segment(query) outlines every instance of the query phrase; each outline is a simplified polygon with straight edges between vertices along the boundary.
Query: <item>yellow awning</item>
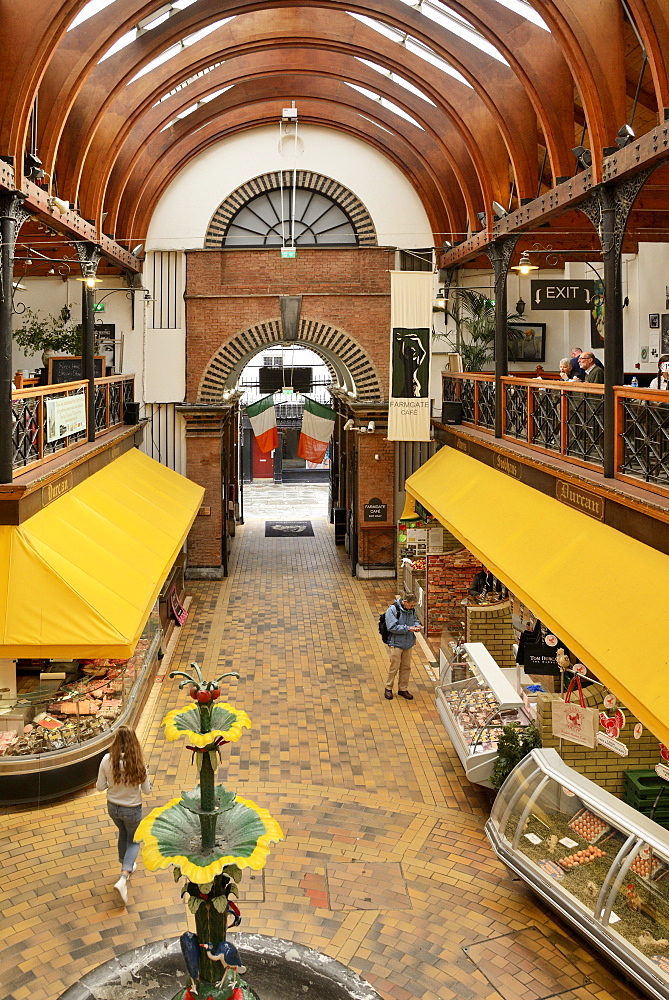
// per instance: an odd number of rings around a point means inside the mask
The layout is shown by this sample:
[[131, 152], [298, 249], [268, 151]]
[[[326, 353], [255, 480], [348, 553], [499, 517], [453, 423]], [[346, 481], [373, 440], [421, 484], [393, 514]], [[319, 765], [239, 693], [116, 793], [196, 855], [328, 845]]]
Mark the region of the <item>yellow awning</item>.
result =
[[61, 659], [104, 656], [121, 658], [131, 656], [156, 598], [194, 520], [204, 493], [204, 489], [133, 448], [19, 525], [0, 527], [0, 657], [45, 657]]
[[444, 447], [406, 481], [406, 489], [472, 552], [562, 640], [659, 739], [669, 746], [669, 687], [667, 683], [668, 645], [664, 632], [667, 620], [668, 556], [451, 448]]

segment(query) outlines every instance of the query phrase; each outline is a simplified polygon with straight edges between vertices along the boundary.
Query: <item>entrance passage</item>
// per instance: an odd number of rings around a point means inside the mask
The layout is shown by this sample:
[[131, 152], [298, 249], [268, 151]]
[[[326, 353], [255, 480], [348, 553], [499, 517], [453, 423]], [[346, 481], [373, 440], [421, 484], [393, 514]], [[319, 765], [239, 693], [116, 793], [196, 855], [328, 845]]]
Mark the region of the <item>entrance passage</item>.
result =
[[273, 479], [274, 459], [274, 452], [262, 452], [258, 446], [255, 436], [251, 435], [250, 440], [252, 452], [252, 475], [254, 480], [263, 479]]
[[327, 519], [329, 488], [327, 483], [315, 483], [294, 485], [284, 484], [253, 483], [244, 485], [244, 521], [254, 518], [275, 518], [287, 521], [319, 519]]

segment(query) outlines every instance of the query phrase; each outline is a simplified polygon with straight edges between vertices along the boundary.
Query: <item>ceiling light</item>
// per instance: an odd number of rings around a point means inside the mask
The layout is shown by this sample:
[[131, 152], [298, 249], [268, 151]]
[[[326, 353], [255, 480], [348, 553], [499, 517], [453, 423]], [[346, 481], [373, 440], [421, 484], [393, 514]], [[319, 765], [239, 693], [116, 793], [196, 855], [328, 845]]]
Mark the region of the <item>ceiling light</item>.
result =
[[528, 251], [522, 251], [518, 264], [514, 265], [512, 269], [516, 270], [521, 274], [525, 275], [534, 270], [538, 270], [537, 266], [532, 264], [529, 257]]
[[497, 201], [492, 201], [492, 208], [497, 218], [502, 218], [508, 214], [507, 210]]
[[632, 127], [628, 124], [624, 124], [619, 130], [615, 140], [616, 144], [619, 148], [623, 148], [635, 138], [635, 133]]
[[481, 224], [485, 226], [486, 222], [486, 213], [484, 212], [479, 212], [478, 214], [477, 212], [477, 217]]
[[133, 255], [137, 255], [141, 250], [144, 244], [142, 243], [141, 243], [137, 245], [129, 252]]
[[57, 210], [61, 215], [64, 214], [70, 210], [70, 203], [60, 198], [52, 196], [47, 199], [47, 205], [52, 211]]
[[581, 145], [571, 149], [579, 164], [586, 168], [590, 167], [592, 164], [592, 154], [590, 150]]

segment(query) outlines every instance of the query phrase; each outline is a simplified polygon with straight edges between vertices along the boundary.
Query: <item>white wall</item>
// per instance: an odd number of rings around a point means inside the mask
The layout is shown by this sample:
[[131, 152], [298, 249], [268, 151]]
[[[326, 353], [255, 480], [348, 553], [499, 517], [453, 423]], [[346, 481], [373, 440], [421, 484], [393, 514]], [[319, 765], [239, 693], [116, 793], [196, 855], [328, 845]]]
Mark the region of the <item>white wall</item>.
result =
[[365, 143], [336, 130], [313, 125], [299, 125], [299, 134], [304, 144], [304, 152], [294, 161], [292, 157], [283, 157], [278, 150], [279, 132], [278, 125], [248, 131], [218, 143], [206, 150], [187, 165], [174, 180], [161, 199], [152, 217], [147, 238], [147, 249], [181, 249], [202, 247], [205, 234], [211, 218], [221, 202], [239, 186], [256, 176], [269, 171], [294, 168], [310, 170], [332, 178], [351, 190], [363, 203], [370, 213], [376, 228], [379, 245], [406, 248], [422, 248], [432, 246], [433, 238], [427, 216], [417, 195], [400, 170], [373, 148]]

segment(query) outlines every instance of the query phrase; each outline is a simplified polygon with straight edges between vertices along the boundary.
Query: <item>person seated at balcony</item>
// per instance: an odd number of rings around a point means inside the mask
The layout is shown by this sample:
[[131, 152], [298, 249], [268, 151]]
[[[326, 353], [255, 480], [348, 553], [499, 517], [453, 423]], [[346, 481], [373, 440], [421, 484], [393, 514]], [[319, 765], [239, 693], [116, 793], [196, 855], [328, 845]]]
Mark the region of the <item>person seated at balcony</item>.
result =
[[561, 380], [568, 381], [573, 381], [580, 380], [574, 371], [571, 358], [562, 358], [559, 364], [559, 375]]
[[583, 348], [575, 347], [570, 350], [570, 361], [572, 372], [572, 378], [583, 381], [585, 377], [584, 373], [580, 367], [579, 362], [579, 358]]
[[657, 390], [669, 390], [669, 354], [662, 354], [658, 361], [658, 375], [654, 377], [650, 383], [649, 388]]
[[595, 363], [596, 360], [592, 352], [582, 352], [579, 357], [579, 365], [585, 374], [584, 381], [587, 383], [604, 383], [604, 374], [603, 367], [598, 367]]

